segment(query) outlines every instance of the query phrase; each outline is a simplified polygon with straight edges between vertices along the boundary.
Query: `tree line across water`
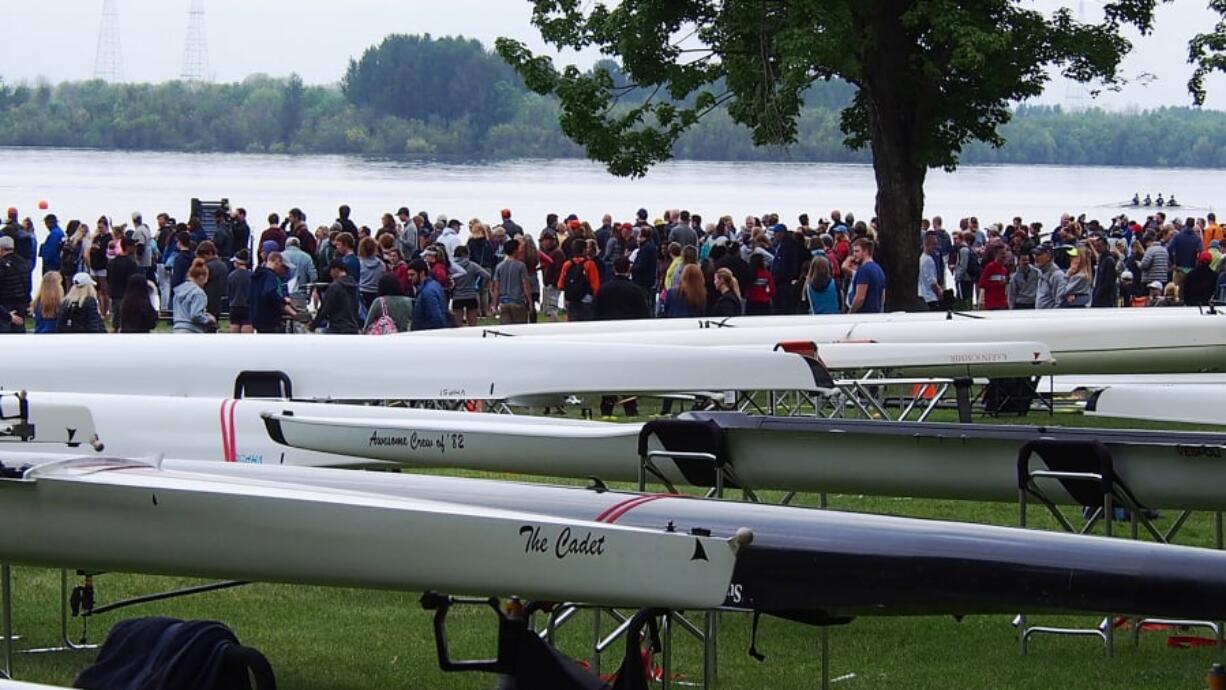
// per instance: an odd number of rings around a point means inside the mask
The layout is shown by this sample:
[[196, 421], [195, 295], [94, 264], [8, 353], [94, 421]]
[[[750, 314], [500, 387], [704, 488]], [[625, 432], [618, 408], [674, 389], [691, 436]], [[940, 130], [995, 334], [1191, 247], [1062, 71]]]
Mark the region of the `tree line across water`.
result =
[[[100, 81], [0, 85], [0, 145], [142, 150], [353, 154], [399, 157], [441, 157], [471, 159], [544, 158], [584, 158], [584, 151], [562, 134], [557, 100], [529, 92], [511, 67], [475, 40], [393, 35], [351, 63], [340, 86], [307, 86], [295, 75], [283, 79], [256, 74], [237, 84], [108, 84]], [[1226, 167], [1226, 112], [1169, 106], [1134, 112], [1108, 112], [1097, 108], [1069, 113], [1057, 107], [1022, 105], [999, 131], [1007, 143], [999, 150], [983, 143], [970, 144], [961, 156], [964, 163], [985, 163]], [[755, 147], [749, 132], [721, 111], [711, 113], [675, 144], [676, 157], [691, 160], [869, 162], [869, 152], [846, 149], [839, 126], [841, 110], [852, 100], [853, 88], [842, 82], [820, 82], [807, 91], [796, 143], [786, 148]], [[640, 102], [649, 95], [634, 89], [622, 96], [625, 103]], [[616, 63], [597, 63], [621, 83]]]

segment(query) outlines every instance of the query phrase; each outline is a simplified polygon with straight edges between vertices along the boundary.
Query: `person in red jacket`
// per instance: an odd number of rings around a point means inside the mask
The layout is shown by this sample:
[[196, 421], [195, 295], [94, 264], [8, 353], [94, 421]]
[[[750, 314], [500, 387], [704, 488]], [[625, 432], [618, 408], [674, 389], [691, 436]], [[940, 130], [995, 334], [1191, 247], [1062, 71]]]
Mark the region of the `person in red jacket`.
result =
[[772, 313], [771, 304], [776, 288], [771, 272], [766, 268], [764, 255], [756, 252], [750, 255], [749, 265], [754, 277], [746, 291], [746, 315], [768, 315]]
[[587, 321], [593, 319], [593, 305], [594, 297], [600, 288], [599, 269], [594, 261], [588, 259], [586, 240], [582, 238], [577, 238], [571, 241], [572, 258], [563, 263], [556, 286], [563, 294], [565, 301], [568, 321]]
[[1000, 310], [1009, 308], [1007, 293], [1007, 288], [1009, 277], [1009, 271], [1007, 267], [1009, 251], [1007, 246], [1000, 244], [996, 244], [988, 247], [985, 251], [985, 264], [981, 272], [978, 282], [980, 304], [984, 310]]

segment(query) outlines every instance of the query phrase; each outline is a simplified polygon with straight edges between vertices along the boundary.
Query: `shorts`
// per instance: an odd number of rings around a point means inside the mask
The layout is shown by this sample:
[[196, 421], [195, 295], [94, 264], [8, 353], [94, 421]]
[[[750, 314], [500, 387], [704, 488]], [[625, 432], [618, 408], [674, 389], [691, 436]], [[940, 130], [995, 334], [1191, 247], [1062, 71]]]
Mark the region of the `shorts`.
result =
[[559, 304], [562, 291], [552, 286], [545, 286], [543, 289], [543, 295], [541, 311], [548, 316], [556, 316], [560, 309]]
[[229, 321], [231, 325], [244, 326], [251, 326], [250, 313], [249, 307], [241, 306], [234, 306], [230, 308]]
[[457, 299], [453, 299], [451, 306], [453, 310], [461, 310], [463, 309], [474, 310], [478, 309], [479, 305], [478, 299], [474, 297], [475, 298]]

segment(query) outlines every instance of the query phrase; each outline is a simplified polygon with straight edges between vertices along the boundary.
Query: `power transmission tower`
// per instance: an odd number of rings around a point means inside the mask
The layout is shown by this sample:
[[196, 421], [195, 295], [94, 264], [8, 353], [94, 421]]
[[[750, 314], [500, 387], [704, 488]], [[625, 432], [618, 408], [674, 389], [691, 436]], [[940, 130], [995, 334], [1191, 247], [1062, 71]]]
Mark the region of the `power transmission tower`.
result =
[[209, 81], [209, 64], [204, 5], [204, 0], [192, 0], [189, 13], [189, 19], [186, 44], [181, 79], [191, 82], [204, 82]]
[[120, 31], [118, 19], [117, 0], [104, 0], [97, 44], [94, 73], [94, 78], [114, 83], [123, 81], [123, 69], [121, 47]]

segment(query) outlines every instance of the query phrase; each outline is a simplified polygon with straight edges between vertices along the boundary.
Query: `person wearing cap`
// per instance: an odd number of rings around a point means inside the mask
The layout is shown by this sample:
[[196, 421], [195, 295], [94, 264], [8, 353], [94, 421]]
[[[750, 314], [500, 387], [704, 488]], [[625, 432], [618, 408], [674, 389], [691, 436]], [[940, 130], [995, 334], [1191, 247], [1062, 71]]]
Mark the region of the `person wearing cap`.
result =
[[[514, 238], [524, 233], [523, 228], [512, 219], [512, 211], [508, 208], [502, 208], [500, 214], [502, 221], [502, 225], [506, 232], [507, 238]], [[554, 220], [556, 223], [556, 214], [550, 214], [554, 216]]]
[[28, 313], [31, 300], [31, 282], [28, 264], [25, 259], [15, 253], [15, 241], [11, 236], [5, 234], [0, 237], [0, 333], [25, 333], [25, 318]]
[[645, 226], [640, 228], [640, 236], [638, 246], [632, 253], [630, 257], [632, 263], [631, 274], [632, 281], [644, 291], [647, 296], [650, 312], [654, 313], [656, 304], [659, 257], [657, 246], [654, 241], [655, 231], [650, 227]]
[[48, 235], [39, 251], [39, 255], [42, 260], [42, 274], [54, 271], [59, 271], [61, 266], [61, 248], [65, 238], [65, 233], [59, 226], [57, 217], [53, 214], [47, 214], [44, 218], [44, 224], [48, 231]]
[[1039, 282], [1036, 295], [1036, 308], [1041, 309], [1050, 309], [1058, 307], [1065, 277], [1064, 272], [1058, 269], [1054, 262], [1051, 245], [1045, 244], [1039, 244], [1033, 251], [1035, 264], [1039, 273]]
[[1208, 306], [1215, 297], [1218, 277], [1210, 267], [1214, 257], [1210, 251], [1204, 251], [1198, 255], [1196, 265], [1185, 277], [1181, 286], [1181, 297], [1184, 304], [1188, 306]]
[[265, 256], [263, 261], [251, 275], [248, 297], [248, 305], [251, 328], [258, 334], [278, 334], [285, 333], [284, 316], [294, 317], [297, 313], [290, 303], [284, 291], [283, 275], [288, 274], [288, 269], [280, 251], [271, 251]]
[[360, 333], [357, 284], [348, 273], [345, 263], [339, 259], [333, 259], [327, 267], [331, 280], [324, 294], [315, 317], [310, 322], [308, 328], [313, 331], [320, 330], [325, 333], [351, 335]]
[[71, 287], [56, 318], [55, 333], [92, 333], [97, 334], [106, 333], [99, 310], [95, 280], [87, 273], [82, 272], [74, 275]]

